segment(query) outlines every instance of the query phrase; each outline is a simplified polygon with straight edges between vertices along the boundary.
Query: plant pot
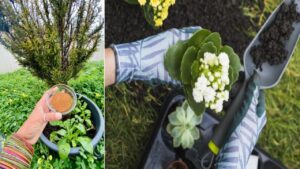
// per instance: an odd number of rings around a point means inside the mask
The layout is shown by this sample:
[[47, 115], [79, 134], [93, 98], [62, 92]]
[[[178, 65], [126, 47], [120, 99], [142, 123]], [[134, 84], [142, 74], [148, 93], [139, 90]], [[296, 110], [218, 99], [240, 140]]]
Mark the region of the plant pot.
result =
[[[92, 139], [92, 144], [94, 148], [97, 144], [98, 144], [102, 137], [104, 133], [104, 119], [101, 111], [95, 103], [87, 97], [83, 95], [81, 95], [77, 93], [77, 97], [82, 99], [87, 103], [87, 107], [91, 112], [91, 119], [96, 129], [96, 133], [94, 137]], [[54, 143], [52, 142], [42, 133], [40, 137], [41, 141], [50, 149], [56, 152], [58, 152], [58, 146]], [[69, 155], [78, 155], [79, 153], [80, 147], [74, 147], [76, 148], [71, 148]]]
[[184, 161], [180, 160], [177, 160], [172, 162], [168, 165], [167, 169], [188, 169], [188, 167], [186, 163]]

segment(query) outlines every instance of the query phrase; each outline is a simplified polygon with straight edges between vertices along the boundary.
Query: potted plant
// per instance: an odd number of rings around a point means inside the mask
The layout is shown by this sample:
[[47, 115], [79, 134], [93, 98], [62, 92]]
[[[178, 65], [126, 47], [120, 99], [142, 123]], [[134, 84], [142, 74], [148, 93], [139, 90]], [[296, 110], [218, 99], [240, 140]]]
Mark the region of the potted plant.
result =
[[[44, 0], [28, 1], [16, 0], [12, 1], [8, 0], [4, 0], [0, 2], [0, 10], [4, 16], [3, 19], [9, 26], [9, 30], [2, 33], [0, 38], [5, 46], [10, 50], [21, 65], [29, 70], [34, 75], [45, 81], [50, 86], [57, 84], [67, 84], [70, 79], [77, 76], [84, 64], [92, 55], [96, 50], [101, 38], [101, 31], [103, 24], [101, 17], [101, 2], [92, 0], [79, 1], [75, 0], [71, 1], [67, 0]], [[104, 128], [104, 121], [100, 110], [95, 103], [85, 96], [77, 94], [78, 99], [76, 108], [69, 114], [64, 116], [64, 120], [48, 125], [44, 133], [45, 134], [50, 126], [54, 126], [57, 130], [51, 130], [50, 136], [42, 135], [41, 139], [49, 148], [59, 152], [60, 157], [65, 158], [70, 154], [78, 154], [80, 148], [92, 154], [93, 148], [99, 141], [103, 134]], [[61, 105], [62, 101], [55, 102], [54, 98], [52, 105], [64, 109], [72, 105]], [[58, 98], [63, 99], [71, 100], [67, 95], [61, 94]], [[88, 132], [93, 130], [93, 134]]]
[[229, 97], [229, 91], [231, 90], [231, 86], [237, 81], [241, 65], [238, 56], [230, 46], [223, 46], [219, 33], [214, 32], [204, 29], [197, 31], [189, 40], [179, 42], [169, 48], [166, 54], [164, 62], [166, 68], [172, 78], [178, 80], [182, 83], [186, 99], [183, 104], [178, 106], [173, 112], [168, 115], [168, 124], [166, 128], [167, 131], [173, 139], [173, 148], [180, 147], [180, 146], [184, 149], [192, 148], [196, 140], [200, 138], [199, 130], [196, 126], [201, 123], [202, 115], [206, 108], [218, 113], [222, 111], [224, 102], [228, 101]]
[[137, 5], [138, 5], [141, 7], [145, 18], [148, 23], [155, 28], [161, 27], [162, 26], [165, 19], [167, 19], [170, 6], [174, 5], [175, 4], [175, 0], [126, 0], [124, 1], [130, 4]]

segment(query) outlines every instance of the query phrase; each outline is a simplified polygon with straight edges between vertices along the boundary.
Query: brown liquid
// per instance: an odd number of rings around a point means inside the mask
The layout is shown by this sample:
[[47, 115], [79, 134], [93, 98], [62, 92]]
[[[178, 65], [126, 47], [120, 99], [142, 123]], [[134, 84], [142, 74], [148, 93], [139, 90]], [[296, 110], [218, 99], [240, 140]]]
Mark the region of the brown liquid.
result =
[[63, 113], [67, 111], [72, 107], [73, 100], [71, 96], [71, 95], [65, 92], [59, 92], [55, 94], [51, 97], [51, 99], [50, 103], [53, 108], [58, 112]]

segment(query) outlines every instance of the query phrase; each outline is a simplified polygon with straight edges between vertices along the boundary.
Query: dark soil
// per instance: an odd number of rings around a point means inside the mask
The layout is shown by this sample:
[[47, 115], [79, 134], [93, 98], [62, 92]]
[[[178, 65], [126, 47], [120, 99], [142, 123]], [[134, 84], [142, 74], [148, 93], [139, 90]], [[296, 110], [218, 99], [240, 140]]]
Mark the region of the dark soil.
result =
[[250, 53], [253, 58], [253, 62], [255, 63], [256, 67], [262, 69], [261, 67], [264, 62], [268, 62], [271, 65], [276, 65], [281, 63], [285, 61], [288, 56], [288, 52], [285, 48], [285, 42], [289, 39], [291, 34], [294, 30], [293, 23], [300, 21], [300, 14], [296, 10], [296, 5], [297, 4], [293, 3], [289, 5], [284, 4], [280, 9], [273, 23], [263, 31], [259, 37], [260, 44], [252, 48]]
[[246, 30], [251, 31], [256, 31], [259, 29], [253, 25], [248, 17], [243, 15], [243, 13], [240, 7], [240, 2], [233, 0], [216, 0], [212, 1], [202, 0], [176, 0], [176, 4], [169, 9], [169, 16], [165, 21], [163, 27], [155, 30], [149, 25], [147, 23], [144, 18], [140, 6], [130, 5], [121, 0], [105, 0], [105, 11], [106, 13], [105, 18], [106, 22], [105, 29], [105, 41], [106, 47], [113, 43], [115, 44], [129, 42], [145, 38], [145, 37], [150, 36], [171, 28], [179, 28], [196, 25], [220, 33], [225, 44], [233, 47], [236, 52], [241, 57], [252, 38], [247, 35]]

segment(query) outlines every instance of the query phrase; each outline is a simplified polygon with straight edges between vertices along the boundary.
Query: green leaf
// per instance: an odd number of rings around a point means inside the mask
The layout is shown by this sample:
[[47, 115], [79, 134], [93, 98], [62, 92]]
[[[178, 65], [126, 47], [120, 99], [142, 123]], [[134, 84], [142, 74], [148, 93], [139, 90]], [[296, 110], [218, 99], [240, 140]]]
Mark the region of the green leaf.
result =
[[56, 131], [56, 133], [62, 136], [65, 136], [66, 132], [67, 131], [63, 129], [59, 129], [61, 130]]
[[218, 32], [214, 32], [207, 36], [204, 42], [205, 43], [212, 42], [217, 49], [219, 51], [221, 48], [222, 44], [222, 40], [220, 34]]
[[198, 52], [197, 56], [197, 60], [201, 60], [199, 59], [204, 58], [204, 53], [207, 52], [213, 53], [217, 53], [217, 48], [218, 47], [214, 46], [213, 42], [208, 42], [204, 44], [203, 45]]
[[178, 41], [175, 45], [171, 46], [168, 50], [165, 57], [164, 62], [165, 67], [171, 77], [176, 80], [180, 80], [180, 69], [177, 69], [180, 67], [183, 56], [187, 48], [187, 43], [183, 41]]
[[188, 46], [193, 46], [199, 48], [201, 47], [203, 43], [207, 36], [209, 36], [211, 33], [212, 32], [206, 29], [202, 29], [194, 33], [194, 35], [190, 38], [188, 42]]
[[85, 150], [91, 154], [93, 154], [93, 146], [90, 138], [86, 137], [80, 137], [76, 140], [78, 140], [84, 149]]
[[64, 140], [62, 140], [58, 142], [58, 152], [61, 159], [67, 159], [71, 149], [70, 145]]
[[84, 126], [85, 125], [79, 124], [75, 127], [83, 134], [86, 134], [86, 130]]
[[192, 78], [191, 67], [193, 62], [196, 58], [197, 54], [196, 48], [192, 46], [187, 49], [183, 56], [181, 66], [180, 68], [181, 72], [181, 80], [183, 83], [184, 84], [190, 84], [192, 80]]
[[235, 83], [238, 79], [239, 72], [241, 68], [241, 65], [239, 57], [234, 51], [232, 48], [226, 45], [227, 46], [225, 46], [220, 50], [220, 54], [222, 52], [226, 52], [224, 53], [228, 54], [229, 59], [230, 63], [229, 62], [231, 69], [229, 69], [230, 81], [230, 86]]
[[197, 60], [195, 60], [192, 65], [191, 68], [191, 74], [194, 82], [195, 80], [196, 82], [197, 77], [198, 78], [200, 71], [199, 66], [200, 68], [200, 62]]
[[64, 126], [62, 121], [54, 121], [50, 122], [50, 125], [53, 126], [58, 126], [63, 127]]
[[215, 32], [213, 33], [212, 33], [208, 36], [206, 38], [204, 42], [205, 43], [212, 42], [219, 52], [220, 48], [221, 50], [222, 43], [221, 38], [219, 33]]
[[205, 111], [205, 103], [204, 101], [200, 103], [195, 102], [195, 101], [192, 94], [192, 87], [187, 85], [185, 85], [184, 88], [185, 93], [186, 97], [187, 100], [190, 106], [198, 117], [200, 115]]

